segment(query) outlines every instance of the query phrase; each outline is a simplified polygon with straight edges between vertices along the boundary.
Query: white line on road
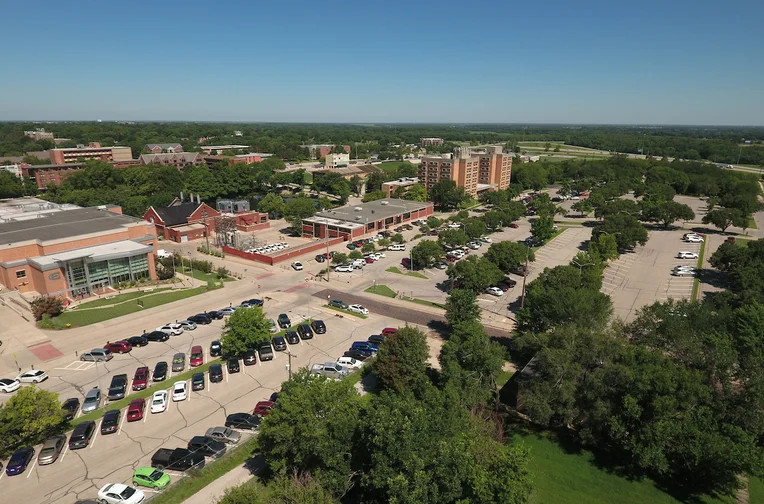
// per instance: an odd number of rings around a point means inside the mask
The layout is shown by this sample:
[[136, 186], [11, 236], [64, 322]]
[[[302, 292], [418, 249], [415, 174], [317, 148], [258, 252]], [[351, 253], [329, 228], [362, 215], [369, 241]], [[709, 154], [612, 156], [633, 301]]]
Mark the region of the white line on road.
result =
[[227, 384], [229, 381], [229, 374], [227, 370], [227, 366], [223, 366], [223, 371], [225, 378]]
[[29, 470], [27, 477], [27, 479], [30, 477], [35, 467], [37, 461], [36, 458], [33, 462], [33, 463]]
[[100, 432], [100, 428], [103, 422], [103, 419], [100, 425], [99, 423], [99, 425], [98, 429], [95, 430], [92, 441], [89, 447], [91, 450], [94, 445], [97, 438], [98, 432]]
[[[63, 453], [61, 457], [61, 461], [63, 462], [63, 460], [68, 450], [68, 442], [65, 446]], [[1, 473], [0, 475], [0, 479], [2, 477]]]
[[191, 385], [191, 379], [189, 379], [188, 384], [188, 392], [187, 397], [188, 395], [188, 400], [190, 403], [191, 399], [191, 394], [192, 390]]
[[125, 413], [122, 417], [118, 430], [118, 436], [121, 434], [124, 423], [127, 416], [127, 412], [125, 412]]

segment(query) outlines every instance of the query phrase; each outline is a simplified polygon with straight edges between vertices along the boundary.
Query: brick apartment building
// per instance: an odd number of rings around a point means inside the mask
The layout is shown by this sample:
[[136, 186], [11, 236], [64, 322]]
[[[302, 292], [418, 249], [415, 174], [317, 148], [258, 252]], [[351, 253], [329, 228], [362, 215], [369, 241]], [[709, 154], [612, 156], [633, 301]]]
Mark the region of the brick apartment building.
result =
[[424, 147], [429, 146], [440, 146], [444, 145], [444, 139], [436, 137], [424, 137], [420, 139], [420, 145]]
[[239, 154], [231, 156], [217, 155], [208, 155], [203, 157], [203, 160], [209, 165], [222, 162], [232, 165], [239, 163], [243, 163], [248, 164], [261, 162], [262, 160], [273, 156], [272, 154], [262, 153], [249, 153], [245, 154]]
[[455, 153], [436, 156], [423, 156], [418, 171], [418, 178], [428, 189], [441, 180], [454, 180], [458, 186], [464, 187], [468, 194], [475, 197], [481, 192], [488, 190], [495, 190], [506, 189], [510, 183], [512, 163], [512, 153], [504, 153], [501, 146], [491, 146], [483, 151], [474, 151], [468, 148], [457, 149]]
[[181, 144], [177, 143], [160, 143], [158, 144], [147, 144], [144, 148], [144, 152], [150, 154], [174, 153], [178, 153], [183, 152], [183, 148]]
[[51, 164], [56, 164], [75, 163], [82, 160], [97, 159], [108, 162], [121, 161], [128, 161], [132, 160], [132, 152], [130, 147], [122, 147], [118, 146], [112, 147], [101, 147], [99, 143], [93, 142], [87, 147], [83, 146], [79, 146], [75, 148], [58, 148], [49, 150]]
[[199, 152], [179, 152], [177, 153], [140, 154], [139, 163], [143, 165], [154, 164], [158, 164], [168, 166], [173, 166], [180, 170], [188, 166], [199, 166], [205, 161]]
[[5, 288], [33, 295], [58, 295], [70, 300], [104, 292], [120, 282], [144, 278], [156, 279], [154, 256], [156, 249], [156, 238], [153, 227], [144, 221], [123, 215], [119, 207], [80, 208], [72, 205], [62, 206], [27, 198], [15, 200], [2, 200], [0, 231], [0, 281]]
[[81, 170], [83, 163], [68, 163], [66, 164], [36, 165], [31, 165], [25, 164], [21, 165], [21, 174], [25, 177], [29, 177], [35, 179], [38, 189], [44, 190], [50, 185], [60, 185], [63, 180], [72, 174]]
[[[307, 145], [301, 145], [301, 147], [308, 149], [310, 154], [312, 158], [316, 159], [325, 158], [328, 154], [332, 153], [335, 146], [331, 144], [311, 144]], [[349, 154], [351, 151], [350, 145], [343, 145], [344, 152]]]

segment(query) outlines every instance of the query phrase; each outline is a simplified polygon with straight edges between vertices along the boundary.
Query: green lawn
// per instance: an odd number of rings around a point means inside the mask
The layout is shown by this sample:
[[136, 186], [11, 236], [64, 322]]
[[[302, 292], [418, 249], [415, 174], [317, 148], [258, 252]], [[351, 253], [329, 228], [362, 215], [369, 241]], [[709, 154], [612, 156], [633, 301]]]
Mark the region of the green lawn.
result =
[[388, 162], [383, 162], [377, 166], [381, 169], [386, 172], [391, 172], [396, 171], [401, 164], [405, 165], [416, 166], [406, 161], [386, 161]]
[[384, 270], [387, 272], [398, 274], [404, 274], [412, 277], [424, 279], [428, 279], [428, 277], [421, 273], [413, 271], [408, 271], [405, 273], [400, 269], [397, 267], [391, 267]]
[[403, 296], [402, 299], [408, 301], [423, 305], [430, 306], [438, 308], [445, 309], [445, 305], [438, 303], [417, 298], [412, 298], [407, 296]]
[[[700, 250], [698, 256], [699, 256], [696, 267], [698, 270], [702, 269], [704, 258], [704, 254], [706, 246], [706, 242], [704, 240], [701, 244]], [[700, 282], [699, 278], [695, 277], [693, 281], [693, 288], [691, 294], [691, 300], [696, 302], [699, 290]]]
[[[215, 272], [210, 273], [206, 273], [200, 270], [196, 269], [192, 270], [187, 266], [182, 269], [178, 268], [177, 271], [183, 274], [188, 276], [192, 276], [196, 279], [202, 281], [206, 283], [210, 281], [215, 282], [219, 282], [220, 280]], [[231, 277], [227, 277], [224, 281], [228, 282], [235, 280]]]
[[[534, 483], [534, 488], [531, 500], [532, 504], [616, 504], [666, 504], [682, 502], [659, 489], [651, 479], [629, 480], [605, 469], [598, 468], [592, 454], [587, 451], [568, 453], [558, 442], [546, 435], [528, 432], [514, 434], [513, 441], [522, 443], [530, 449], [529, 469]], [[700, 504], [734, 504], [734, 498], [719, 499], [708, 496], [701, 496], [695, 503]]]
[[759, 478], [753, 477], [749, 477], [749, 504], [764, 504], [764, 482]]
[[501, 371], [497, 377], [497, 388], [500, 389], [505, 385], [514, 374], [514, 371]]
[[414, 278], [428, 279], [428, 277], [421, 273], [413, 271], [405, 273], [407, 276], [416, 277]]
[[94, 308], [102, 306], [112, 305], [131, 300], [157, 294], [170, 289], [169, 287], [155, 288], [152, 292], [148, 292], [138, 291], [114, 295], [110, 298], [104, 297], [83, 303], [74, 309], [79, 309]]
[[403, 274], [401, 270], [399, 268], [395, 267], [391, 267], [384, 270], [387, 272], [398, 274]]
[[748, 225], [747, 229], [758, 229], [755, 219], [751, 216], [748, 220]]
[[386, 285], [374, 285], [367, 288], [365, 292], [373, 293], [391, 298], [396, 298], [398, 294]]
[[64, 327], [68, 323], [72, 327], [84, 326], [100, 322], [121, 316], [126, 315], [172, 302], [184, 299], [207, 292], [207, 285], [190, 289], [180, 289], [149, 296], [142, 299], [143, 307], [138, 304], [138, 299], [135, 303], [130, 302], [107, 308], [84, 309], [85, 305], [77, 310], [68, 311], [59, 316], [54, 319], [54, 324], [58, 327]]
[[367, 317], [369, 316], [358, 313], [353, 312], [329, 305], [325, 305], [327, 308], [340, 312], [344, 314], [351, 315], [360, 318], [365, 319], [369, 318]]

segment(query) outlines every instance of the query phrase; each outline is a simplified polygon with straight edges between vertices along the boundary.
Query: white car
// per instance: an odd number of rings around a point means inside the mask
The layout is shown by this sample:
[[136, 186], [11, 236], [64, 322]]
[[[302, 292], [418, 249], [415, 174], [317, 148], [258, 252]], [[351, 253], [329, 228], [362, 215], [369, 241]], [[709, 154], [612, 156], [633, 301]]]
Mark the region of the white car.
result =
[[168, 395], [167, 391], [163, 390], [164, 391], [158, 391], [153, 394], [151, 406], [151, 413], [160, 413], [166, 411], [167, 407], [167, 403]]
[[126, 485], [118, 483], [104, 485], [105, 486], [98, 491], [98, 497], [99, 501], [111, 504], [140, 504], [145, 498], [145, 494], [141, 491]]
[[478, 250], [481, 247], [482, 243], [478, 242], [471, 242], [467, 244], [468, 247], [474, 250]]
[[696, 268], [691, 265], [677, 265], [672, 269], [677, 270], [690, 270], [694, 271]]
[[488, 294], [499, 297], [503, 294], [503, 292], [500, 288], [496, 287], [489, 287], [484, 291]]
[[352, 272], [354, 268], [353, 267], [352, 265], [346, 265], [348, 264], [344, 265], [340, 265], [335, 268], [336, 273], [337, 272]]
[[490, 244], [491, 242], [492, 244], [492, 239], [489, 237], [481, 237], [480, 240], [481, 242]]
[[386, 257], [386, 255], [382, 252], [374, 252], [373, 255], [375, 256], [375, 260], [379, 260]]
[[337, 359], [337, 363], [344, 367], [351, 369], [357, 369], [363, 367], [363, 361], [357, 360], [351, 357], [344, 356]]
[[580, 200], [580, 197], [578, 195], [574, 195], [570, 197], [571, 200], [576, 201]]
[[15, 378], [21, 383], [39, 383], [47, 379], [48, 379], [48, 375], [45, 371], [41, 370], [31, 370], [20, 374]]
[[692, 243], [701, 243], [704, 241], [703, 237], [702, 237], [698, 235], [690, 235], [685, 238], [685, 242]]
[[461, 227], [461, 224], [456, 222], [455, 222], [448, 224], [448, 228], [453, 229], [457, 229]]
[[155, 329], [156, 331], [160, 331], [172, 336], [180, 335], [184, 332], [182, 325], [177, 323], [165, 324], [167, 325], [160, 326]]
[[174, 402], [186, 400], [187, 396], [187, 382], [185, 381], [174, 382], [172, 393], [172, 399]]
[[692, 252], [682, 251], [677, 253], [677, 258], [682, 259], [698, 259], [699, 257], [698, 253]]
[[695, 272], [695, 269], [675, 268], [672, 272], [673, 277], [674, 276], [694, 276]]
[[365, 315], [368, 315], [369, 313], [368, 309], [359, 304], [353, 304], [348, 306], [348, 311]]
[[295, 261], [297, 262], [292, 263], [292, 268], [297, 271], [301, 271], [303, 270], [303, 266], [299, 261]]
[[17, 379], [10, 379], [4, 378], [0, 380], [0, 391], [6, 393], [12, 393], [20, 388], [20, 381]]

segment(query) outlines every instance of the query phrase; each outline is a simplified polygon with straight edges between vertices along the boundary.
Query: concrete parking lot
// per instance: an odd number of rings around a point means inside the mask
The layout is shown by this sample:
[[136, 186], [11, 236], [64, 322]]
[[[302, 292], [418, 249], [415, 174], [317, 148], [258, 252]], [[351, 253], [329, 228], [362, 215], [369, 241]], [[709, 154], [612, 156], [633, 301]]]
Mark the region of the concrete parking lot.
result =
[[691, 276], [677, 277], [670, 274], [675, 265], [696, 265], [698, 260], [676, 259], [677, 252], [686, 251], [699, 253], [700, 243], [687, 243], [682, 241], [683, 230], [649, 231], [649, 238], [645, 247], [637, 247], [634, 252], [624, 254], [605, 269], [602, 291], [610, 296], [613, 301], [614, 315], [628, 322], [634, 319], [640, 307], [669, 299], [690, 299], [695, 278]]

